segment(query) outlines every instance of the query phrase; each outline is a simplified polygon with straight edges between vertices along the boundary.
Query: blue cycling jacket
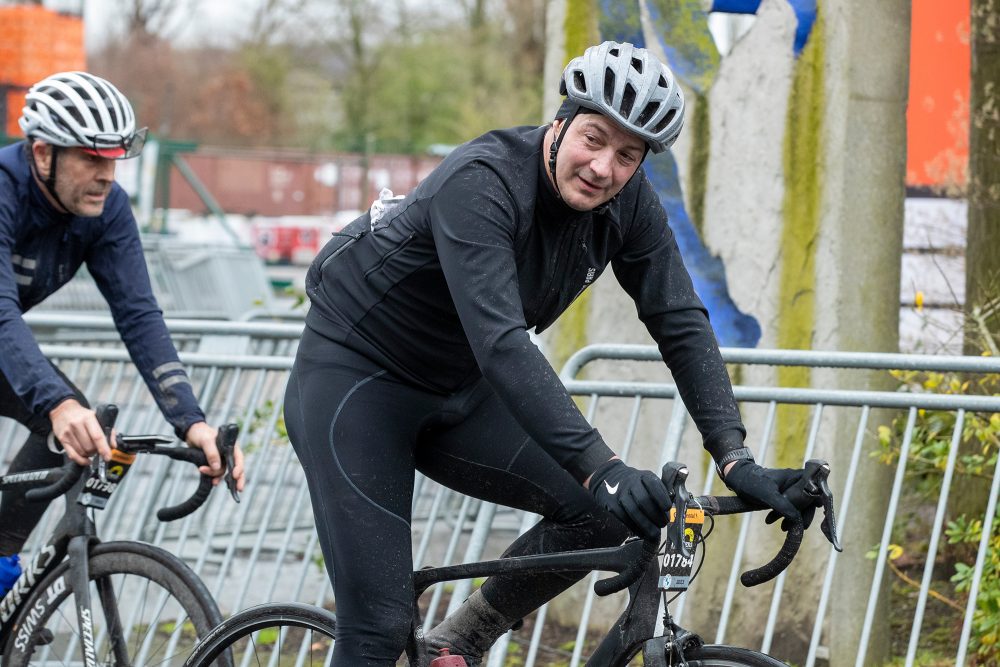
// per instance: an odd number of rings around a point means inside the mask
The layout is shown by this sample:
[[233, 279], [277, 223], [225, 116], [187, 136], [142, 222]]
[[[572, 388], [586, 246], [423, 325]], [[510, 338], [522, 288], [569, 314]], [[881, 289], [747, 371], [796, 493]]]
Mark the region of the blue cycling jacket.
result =
[[204, 419], [152, 292], [136, 223], [126, 193], [117, 183], [112, 186], [102, 216], [89, 218], [60, 213], [49, 203], [31, 174], [23, 141], [0, 149], [0, 351], [0, 370], [22, 400], [35, 414], [45, 415], [60, 402], [74, 394], [56, 374], [38, 346], [22, 314], [45, 299], [71, 279], [84, 262], [108, 304], [121, 337], [166, 419], [181, 438], [191, 425]]

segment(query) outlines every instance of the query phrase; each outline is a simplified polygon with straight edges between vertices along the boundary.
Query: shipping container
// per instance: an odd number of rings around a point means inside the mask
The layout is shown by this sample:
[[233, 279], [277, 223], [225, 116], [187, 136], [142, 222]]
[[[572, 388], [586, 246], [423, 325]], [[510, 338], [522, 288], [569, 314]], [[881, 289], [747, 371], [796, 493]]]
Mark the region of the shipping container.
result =
[[[287, 150], [241, 150], [203, 147], [195, 152], [184, 154], [183, 158], [225, 212], [250, 216], [329, 216], [342, 211], [367, 209], [384, 186], [399, 194], [409, 193], [440, 161], [440, 157], [373, 154], [366, 159], [363, 155], [342, 153], [318, 154]], [[205, 212], [205, 205], [177, 169], [171, 169], [169, 208]]]

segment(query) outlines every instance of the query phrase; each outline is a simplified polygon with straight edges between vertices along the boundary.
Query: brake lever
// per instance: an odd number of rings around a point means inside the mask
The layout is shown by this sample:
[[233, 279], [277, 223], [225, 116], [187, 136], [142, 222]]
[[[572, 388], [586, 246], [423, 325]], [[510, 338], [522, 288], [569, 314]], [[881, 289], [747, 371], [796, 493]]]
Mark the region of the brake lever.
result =
[[684, 539], [686, 524], [687, 509], [691, 497], [685, 485], [689, 470], [686, 465], [674, 462], [668, 462], [663, 467], [661, 473], [661, 480], [668, 491], [673, 502], [674, 520], [668, 523], [667, 534], [668, 545], [671, 550], [679, 550], [684, 557], [691, 557], [692, 551], [688, 544]]
[[236, 442], [239, 432], [239, 425], [232, 423], [219, 426], [216, 442], [218, 450], [224, 461], [226, 466], [226, 472], [224, 476], [225, 483], [234, 501], [240, 503], [240, 496], [237, 485], [232, 473], [235, 466], [235, 456], [234, 454]]
[[804, 464], [805, 473], [799, 481], [784, 492], [785, 497], [800, 509], [809, 506], [821, 506], [824, 511], [824, 518], [821, 525], [821, 530], [836, 551], [842, 552], [842, 547], [836, 532], [836, 523], [833, 502], [833, 495], [828, 483], [830, 467], [827, 461], [820, 459], [811, 459]]
[[824, 518], [821, 524], [821, 530], [833, 546], [837, 552], [842, 552], [843, 548], [838, 536], [836, 528], [836, 522], [833, 504], [833, 494], [827, 482], [827, 477], [829, 469], [827, 466], [827, 475], [824, 475], [819, 481], [819, 486], [822, 497], [822, 504], [824, 512]]

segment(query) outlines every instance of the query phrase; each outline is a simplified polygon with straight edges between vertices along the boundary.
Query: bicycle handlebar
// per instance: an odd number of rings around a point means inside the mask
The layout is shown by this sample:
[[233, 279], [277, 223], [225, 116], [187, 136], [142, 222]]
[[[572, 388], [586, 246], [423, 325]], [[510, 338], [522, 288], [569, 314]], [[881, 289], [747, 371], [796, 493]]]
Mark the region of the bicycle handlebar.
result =
[[[162, 455], [175, 460], [187, 462], [199, 467], [208, 465], [207, 457], [201, 449], [163, 445], [174, 440], [166, 436], [156, 435], [131, 436], [116, 434], [114, 448], [127, 454], [146, 453]], [[25, 498], [30, 502], [48, 501], [68, 492], [90, 466], [77, 464], [68, 459], [61, 468], [52, 470], [52, 483], [25, 492]], [[157, 511], [157, 518], [162, 521], [173, 521], [187, 516], [203, 505], [212, 490], [213, 476], [202, 474], [197, 488], [191, 496], [177, 505], [162, 508]], [[239, 430], [236, 424], [226, 424], [219, 428], [216, 443], [223, 462], [226, 467], [226, 482], [235, 501], [239, 503], [239, 495], [231, 475], [234, 463], [233, 453]], [[99, 405], [95, 411], [106, 436], [110, 442], [111, 430], [119, 413], [116, 405]]]
[[[662, 470], [661, 479], [673, 498], [676, 517], [667, 527], [667, 538], [688, 557], [686, 543], [683, 539], [687, 509], [693, 503], [714, 516], [751, 512], [771, 508], [748, 502], [736, 496], [700, 496], [692, 500], [685, 486], [688, 470], [683, 464], [667, 463]], [[821, 505], [825, 511], [821, 526], [822, 531], [838, 552], [843, 551], [837, 535], [831, 490], [826, 482], [831, 468], [825, 460], [813, 459], [806, 462], [802, 478], [782, 493], [799, 509]], [[783, 544], [774, 558], [762, 566], [748, 570], [741, 575], [741, 583], [748, 588], [774, 579], [790, 565], [800, 548], [804, 533], [802, 520], [789, 524]], [[643, 546], [641, 558], [635, 560], [624, 570], [609, 578], [596, 582], [594, 589], [598, 595], [605, 596], [627, 588], [640, 578], [655, 557], [659, 546], [659, 540], [646, 540]]]
[[52, 478], [46, 477], [53, 480], [50, 484], [41, 487], [30, 489], [25, 492], [25, 499], [30, 502], [49, 501], [68, 492], [87, 468], [78, 464], [71, 460], [67, 460], [61, 468], [52, 469]]
[[[804, 533], [803, 523], [799, 521], [792, 524], [786, 533], [785, 539], [777, 554], [767, 563], [759, 567], [751, 569], [741, 574], [740, 580], [743, 585], [747, 587], [755, 586], [774, 579], [790, 565], [800, 548]], [[709, 513], [714, 516], [745, 513], [769, 508], [747, 502], [736, 496], [700, 496], [694, 501]]]
[[[212, 489], [212, 477], [201, 473], [198, 486], [192, 495], [182, 502], [172, 506], [160, 508], [156, 514], [158, 519], [165, 522], [177, 520], [190, 514], [200, 507], [207, 499]], [[165, 455], [173, 460], [186, 461], [198, 467], [207, 465], [207, 456], [200, 450], [177, 447], [156, 447], [150, 453]]]
[[[36, 502], [49, 501], [69, 491], [89, 466], [78, 464], [68, 459], [61, 468], [61, 472], [54, 482], [48, 485], [26, 491], [25, 499], [30, 502]], [[95, 410], [97, 419], [104, 433], [106, 440], [110, 442], [112, 429], [118, 417], [118, 407], [113, 404], [101, 404]]]

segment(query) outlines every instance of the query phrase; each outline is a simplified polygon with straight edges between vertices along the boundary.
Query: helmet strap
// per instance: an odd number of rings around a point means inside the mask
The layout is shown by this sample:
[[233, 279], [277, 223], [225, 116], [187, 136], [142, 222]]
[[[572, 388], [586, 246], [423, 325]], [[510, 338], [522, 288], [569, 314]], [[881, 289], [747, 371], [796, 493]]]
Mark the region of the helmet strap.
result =
[[580, 107], [576, 104], [570, 114], [565, 117], [562, 127], [557, 138], [554, 139], [549, 148], [549, 167], [552, 177], [552, 181], [557, 195], [562, 198], [558, 183], [556, 168], [557, 160], [557, 154], [562, 141], [565, 136], [569, 126], [572, 121], [580, 111]]
[[[60, 151], [60, 147], [49, 143], [51, 150], [51, 155], [50, 166], [48, 175], [44, 180], [40, 179], [48, 193], [58, 206], [68, 213], [69, 210], [59, 197], [56, 190], [56, 176], [58, 157]], [[31, 159], [31, 167], [37, 177], [38, 174], [38, 168], [35, 162], [33, 153], [29, 148], [28, 153]]]

